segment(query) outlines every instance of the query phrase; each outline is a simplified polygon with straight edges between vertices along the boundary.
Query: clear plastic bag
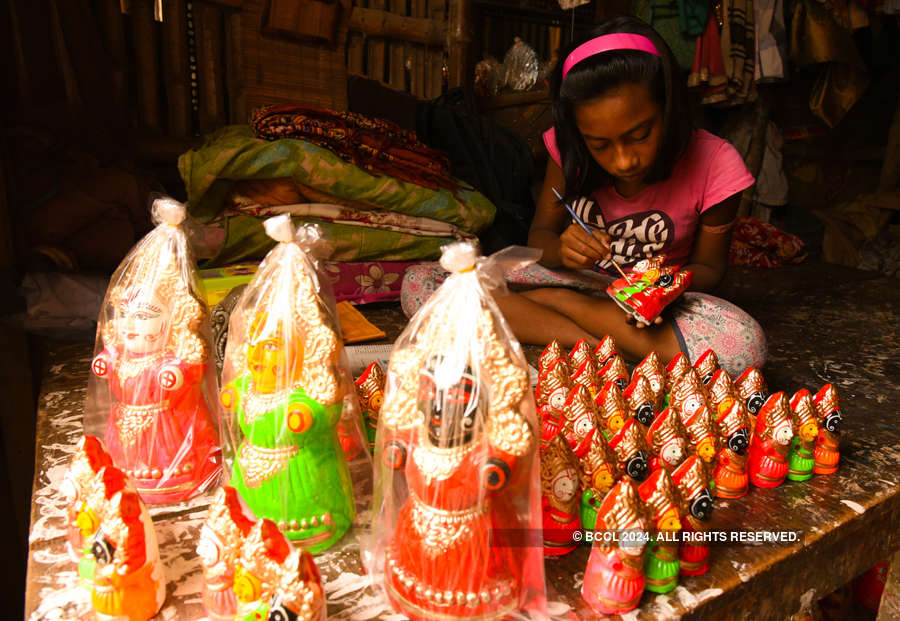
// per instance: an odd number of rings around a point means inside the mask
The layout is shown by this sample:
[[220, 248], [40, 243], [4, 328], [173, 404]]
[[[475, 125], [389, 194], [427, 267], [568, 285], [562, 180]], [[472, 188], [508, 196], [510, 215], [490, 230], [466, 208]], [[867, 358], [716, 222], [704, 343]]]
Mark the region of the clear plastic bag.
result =
[[504, 71], [504, 81], [505, 85], [516, 91], [525, 91], [530, 89], [536, 84], [540, 69], [536, 51], [516, 36], [513, 44], [504, 57], [503, 65]]
[[228, 433], [226, 459], [231, 471], [230, 481], [256, 517], [271, 519], [289, 540], [315, 554], [337, 542], [350, 527], [355, 517], [354, 497], [346, 451], [370, 464], [359, 424], [359, 411], [354, 387], [342, 342], [333, 298], [325, 278], [320, 278], [311, 253], [319, 238], [318, 229], [308, 226], [294, 230], [288, 215], [265, 220], [266, 232], [279, 243], [269, 252], [233, 310], [230, 318], [220, 397]]
[[397, 611], [412, 619], [501, 618], [520, 609], [542, 614], [545, 603], [540, 500], [539, 433], [527, 366], [521, 349], [492, 298], [490, 289], [503, 286], [503, 272], [532, 263], [540, 254], [531, 249], [511, 247], [488, 258], [478, 259], [473, 245], [462, 242], [445, 247], [441, 263], [452, 274], [412, 319], [393, 347], [375, 446], [375, 487], [372, 537], [364, 550], [367, 569]]
[[172, 199], [163, 197], [153, 202], [152, 217], [157, 226], [132, 249], [113, 275], [101, 309], [85, 407], [84, 425], [86, 433], [102, 437], [115, 465], [132, 478], [143, 500], [150, 503], [182, 501], [214, 485], [220, 477], [222, 456], [216, 402], [215, 370], [211, 364], [210, 327], [200, 282], [184, 228], [185, 206]]

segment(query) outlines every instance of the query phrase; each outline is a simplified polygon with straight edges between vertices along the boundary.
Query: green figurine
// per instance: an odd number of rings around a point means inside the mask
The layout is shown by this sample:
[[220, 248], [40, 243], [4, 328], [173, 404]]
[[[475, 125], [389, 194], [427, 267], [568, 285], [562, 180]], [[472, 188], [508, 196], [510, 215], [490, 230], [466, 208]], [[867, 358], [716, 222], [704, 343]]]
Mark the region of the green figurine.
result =
[[811, 393], [805, 389], [801, 389], [794, 394], [790, 402], [791, 415], [796, 432], [792, 440], [788, 458], [788, 471], [787, 478], [792, 481], [804, 481], [812, 478], [815, 461], [813, 453], [817, 436], [819, 431], [815, 406]]

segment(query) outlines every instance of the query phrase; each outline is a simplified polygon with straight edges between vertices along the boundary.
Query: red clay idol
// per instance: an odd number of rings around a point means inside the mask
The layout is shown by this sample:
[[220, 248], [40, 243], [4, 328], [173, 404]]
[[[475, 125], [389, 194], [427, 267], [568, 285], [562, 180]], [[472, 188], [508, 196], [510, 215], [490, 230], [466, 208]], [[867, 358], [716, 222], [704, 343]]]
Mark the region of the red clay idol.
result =
[[607, 292], [613, 300], [637, 321], [646, 324], [652, 323], [662, 312], [665, 307], [674, 302], [690, 283], [693, 274], [687, 270], [680, 270], [676, 267], [664, 267], [665, 255], [658, 256], [639, 261], [634, 267], [628, 279], [622, 278], [616, 280], [607, 288]]
[[684, 534], [679, 549], [680, 571], [682, 575], [695, 576], [707, 573], [709, 569], [709, 547], [706, 543], [690, 541], [701, 537], [691, 537], [695, 534], [701, 535], [707, 531], [705, 522], [709, 520], [713, 507], [713, 499], [708, 485], [709, 479], [704, 463], [697, 456], [692, 455], [675, 470], [672, 477], [677, 486], [681, 499], [687, 508], [682, 523]]
[[545, 556], [556, 556], [565, 554], [576, 548], [578, 539], [572, 533], [581, 530], [579, 486], [579, 463], [570, 446], [560, 434], [541, 448], [542, 515], [544, 552]]
[[787, 458], [791, 441], [794, 436], [788, 401], [783, 392], [778, 392], [771, 395], [764, 404], [757, 418], [753, 441], [750, 448], [747, 469], [751, 483], [756, 486], [768, 488], [780, 486], [784, 481], [788, 470]]
[[624, 390], [623, 394], [630, 416], [635, 417], [644, 427], [649, 427], [653, 421], [655, 414], [655, 401], [652, 389], [648, 380], [641, 375], [635, 375], [631, 382]]

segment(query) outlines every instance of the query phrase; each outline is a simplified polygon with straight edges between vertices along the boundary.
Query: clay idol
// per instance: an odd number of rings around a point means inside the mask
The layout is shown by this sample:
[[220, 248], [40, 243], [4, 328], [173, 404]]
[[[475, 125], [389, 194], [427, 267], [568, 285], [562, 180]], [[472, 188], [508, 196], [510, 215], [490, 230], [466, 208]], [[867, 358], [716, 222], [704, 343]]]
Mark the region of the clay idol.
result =
[[812, 477], [815, 463], [814, 456], [814, 446], [819, 433], [819, 429], [815, 404], [811, 393], [805, 389], [801, 389], [794, 394], [790, 401], [790, 412], [793, 420], [793, 424], [797, 432], [792, 440], [788, 460], [788, 468], [787, 479], [794, 481], [804, 481]]
[[636, 321], [649, 325], [661, 314], [665, 307], [674, 302], [690, 283], [693, 272], [665, 266], [665, 255], [658, 255], [651, 258], [642, 260], [636, 263], [628, 277], [615, 280], [607, 289], [607, 293], [625, 312], [634, 317]]
[[536, 396], [538, 411], [541, 423], [541, 437], [543, 442], [547, 442], [562, 431], [566, 419], [564, 415], [565, 404], [572, 387], [572, 383], [567, 371], [568, 367], [565, 359], [560, 358], [553, 361], [539, 378], [536, 388]]
[[651, 449], [653, 456], [650, 462], [651, 471], [662, 468], [672, 472], [688, 456], [690, 445], [688, 433], [676, 412], [671, 408], [666, 408], [655, 419], [647, 432], [647, 442]]
[[557, 340], [555, 340], [548, 344], [538, 358], [538, 371], [539, 375], [544, 373], [551, 363], [559, 358], [566, 359], [566, 354]]
[[709, 477], [703, 462], [696, 456], [689, 456], [674, 472], [672, 477], [678, 489], [680, 497], [684, 505], [682, 526], [685, 534], [679, 547], [680, 573], [689, 576], [705, 574], [709, 569], [709, 546], [702, 541], [701, 537], [693, 537], [694, 534], [701, 535], [706, 532], [707, 528], [704, 523], [709, 520], [713, 509], [713, 499], [708, 485]]
[[597, 514], [600, 504], [607, 493], [620, 476], [615, 456], [602, 433], [594, 433], [587, 454], [580, 460], [582, 493], [581, 498], [581, 518], [584, 529], [593, 530], [596, 524]]
[[563, 410], [565, 422], [563, 428], [563, 436], [574, 452], [577, 458], [583, 458], [587, 452], [593, 435], [598, 432], [598, 416], [593, 402], [586, 388], [581, 385], [577, 385], [571, 389]]
[[605, 383], [603, 387], [595, 400], [600, 421], [600, 425], [601, 429], [608, 439], [620, 430], [628, 417], [626, 406], [622, 392], [614, 382], [609, 381]]
[[662, 404], [665, 397], [665, 386], [666, 374], [665, 369], [657, 352], [651, 351], [634, 369], [632, 375], [632, 382], [638, 374], [644, 377], [649, 381], [654, 400], [654, 410], [659, 413], [663, 408]]
[[542, 514], [544, 554], [548, 556], [556, 556], [568, 553], [576, 547], [578, 539], [572, 534], [582, 528], [579, 509], [579, 463], [568, 443], [561, 435], [557, 435], [545, 446], [541, 448]]
[[787, 458], [791, 441], [794, 435], [788, 402], [783, 392], [778, 392], [771, 395], [760, 410], [750, 448], [747, 469], [751, 483], [758, 487], [776, 487], [782, 484], [788, 471]]
[[[540, 606], [544, 595], [537, 423], [526, 363], [520, 346], [510, 332], [487, 288], [503, 287], [503, 272], [535, 260], [534, 251], [513, 247], [487, 258], [479, 258], [471, 244], [459, 243], [445, 247], [441, 262], [451, 275], [412, 319], [392, 349], [376, 450], [374, 517], [369, 570], [397, 612], [413, 620], [482, 618], [499, 619], [525, 607]], [[563, 467], [558, 489], [567, 498], [567, 469]]]
[[641, 375], [635, 375], [631, 382], [623, 391], [623, 395], [628, 409], [629, 415], [648, 428], [652, 423], [655, 415], [655, 398], [649, 381]]
[[371, 362], [356, 381], [356, 389], [365, 424], [365, 432], [370, 452], [374, 450], [375, 436], [380, 409], [383, 402], [383, 395], [385, 380], [385, 374], [378, 362]]
[[[268, 233], [278, 242], [266, 257], [231, 314], [220, 398], [228, 419], [233, 454], [231, 482], [256, 518], [270, 518], [288, 539], [315, 554], [334, 544], [348, 530], [356, 514], [347, 459], [339, 441], [337, 427], [341, 420], [358, 420], [353, 384], [342, 348], [332, 304], [323, 291], [315, 266], [307, 252], [317, 240], [317, 230], [303, 226], [295, 232], [288, 216], [277, 216], [264, 222]], [[359, 427], [355, 424], [354, 446], [365, 446]]]
[[598, 376], [601, 383], [612, 382], [616, 384], [620, 390], [624, 390], [627, 386], [630, 380], [626, 365], [619, 355], [612, 355], [598, 372]]
[[843, 415], [839, 404], [837, 391], [832, 384], [826, 384], [816, 393], [814, 400], [819, 421], [819, 431], [814, 452], [815, 465], [813, 470], [817, 474], [833, 474], [837, 469], [840, 457], [839, 450], [840, 431], [843, 421]]
[[746, 369], [738, 378], [734, 383], [735, 387], [747, 410], [755, 427], [755, 420], [762, 406], [768, 397], [768, 390], [764, 379], [762, 375], [756, 368], [751, 366]]
[[652, 517], [652, 530], [656, 533], [651, 539], [645, 560], [646, 590], [656, 593], [667, 593], [677, 588], [679, 571], [678, 541], [667, 541], [666, 533], [676, 533], [681, 530], [680, 509], [681, 501], [675, 483], [667, 470], [660, 469], [653, 472], [639, 487], [639, 492]]
[[719, 368], [719, 363], [715, 353], [712, 349], [708, 349], [694, 362], [694, 367], [697, 371], [703, 384], [709, 384], [714, 374]]
[[221, 471], [221, 453], [215, 403], [216, 389], [214, 369], [210, 365], [210, 336], [208, 315], [187, 237], [181, 226], [186, 214], [184, 206], [171, 199], [157, 199], [153, 205], [153, 219], [159, 224], [134, 247], [113, 275], [99, 317], [95, 352], [85, 408], [85, 432], [102, 437], [115, 465], [131, 477], [144, 501], [152, 503], [174, 502], [187, 499], [217, 482]]
[[599, 344], [594, 348], [593, 353], [594, 356], [599, 368], [602, 368], [609, 360], [614, 355], [619, 355], [615, 341], [613, 337], [606, 334]]

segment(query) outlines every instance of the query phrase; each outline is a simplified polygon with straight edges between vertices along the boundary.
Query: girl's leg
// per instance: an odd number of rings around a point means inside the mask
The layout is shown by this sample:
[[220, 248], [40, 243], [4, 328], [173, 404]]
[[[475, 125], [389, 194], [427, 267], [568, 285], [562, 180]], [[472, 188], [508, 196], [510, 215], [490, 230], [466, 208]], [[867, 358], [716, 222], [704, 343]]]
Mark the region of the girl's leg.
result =
[[[599, 339], [608, 334], [615, 339], [617, 347], [626, 359], [635, 362], [639, 361], [651, 351], [656, 351], [665, 362], [681, 351], [675, 331], [670, 322], [639, 328], [632, 324], [626, 323], [626, 314], [611, 299], [603, 297], [594, 297], [567, 289], [553, 288], [543, 288], [523, 292], [521, 297], [526, 297], [539, 305], [547, 307], [572, 320]], [[555, 338], [563, 344], [559, 337], [550, 336], [544, 344]]]
[[687, 292], [670, 310], [676, 330], [676, 335], [685, 353], [692, 362], [710, 347], [716, 352], [719, 363], [733, 378], [737, 378], [748, 366], [762, 367], [766, 359], [766, 339], [762, 328], [751, 316], [730, 302], [700, 292]]

